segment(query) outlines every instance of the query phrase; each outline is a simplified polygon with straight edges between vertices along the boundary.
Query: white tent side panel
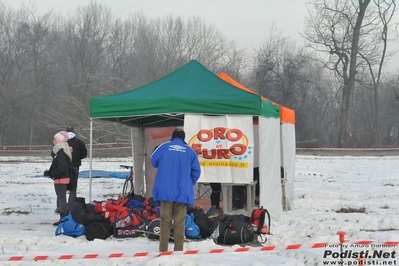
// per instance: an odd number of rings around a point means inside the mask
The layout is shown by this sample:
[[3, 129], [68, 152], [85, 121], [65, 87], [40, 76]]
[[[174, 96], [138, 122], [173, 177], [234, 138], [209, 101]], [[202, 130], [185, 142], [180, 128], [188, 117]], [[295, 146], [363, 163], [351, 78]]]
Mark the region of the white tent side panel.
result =
[[254, 167], [259, 167], [259, 126], [257, 125], [253, 125], [254, 143]]
[[171, 137], [174, 127], [162, 127], [160, 128], [153, 128], [145, 129], [144, 134], [144, 138], [143, 142], [145, 143], [145, 174], [146, 190], [144, 196], [148, 198], [152, 197], [152, 191], [155, 178], [157, 171], [157, 169], [152, 166], [151, 162], [150, 157], [156, 146], [171, 139]]
[[260, 190], [259, 201], [260, 205], [267, 209], [269, 212], [272, 220], [278, 220], [282, 212], [282, 196], [280, 167], [281, 163], [280, 131], [280, 120], [277, 118], [269, 118], [259, 117], [259, 172]]
[[295, 165], [296, 145], [295, 138], [296, 140], [295, 131], [295, 124], [283, 123], [281, 127], [282, 140], [283, 160], [283, 165], [285, 174], [287, 179], [286, 182], [286, 196], [289, 201], [288, 203], [290, 206], [294, 198], [294, 192], [295, 170]]

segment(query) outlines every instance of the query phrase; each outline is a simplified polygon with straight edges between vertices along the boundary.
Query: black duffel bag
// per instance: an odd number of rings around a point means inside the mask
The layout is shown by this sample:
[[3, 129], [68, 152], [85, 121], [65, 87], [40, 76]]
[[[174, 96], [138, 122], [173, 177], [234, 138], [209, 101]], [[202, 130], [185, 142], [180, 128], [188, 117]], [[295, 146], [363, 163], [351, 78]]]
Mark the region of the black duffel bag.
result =
[[91, 241], [95, 239], [101, 239], [105, 240], [106, 239], [113, 234], [113, 226], [108, 218], [103, 220], [104, 221], [92, 222], [88, 225], [86, 227], [85, 235], [87, 240]]

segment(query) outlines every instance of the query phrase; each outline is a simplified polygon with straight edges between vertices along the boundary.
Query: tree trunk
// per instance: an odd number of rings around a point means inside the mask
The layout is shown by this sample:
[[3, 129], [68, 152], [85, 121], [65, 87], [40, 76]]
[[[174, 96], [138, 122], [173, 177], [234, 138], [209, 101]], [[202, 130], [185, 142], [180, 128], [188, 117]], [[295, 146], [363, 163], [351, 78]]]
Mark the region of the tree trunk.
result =
[[342, 95], [341, 117], [341, 124], [339, 140], [339, 146], [342, 147], [348, 147], [350, 142], [351, 122], [350, 118], [351, 116], [352, 111], [351, 104], [351, 98], [352, 100], [351, 94], [353, 95], [348, 81], [345, 83]]
[[352, 109], [353, 109], [352, 105], [355, 86], [355, 80], [357, 59], [357, 55], [359, 48], [359, 40], [360, 32], [366, 9], [371, 0], [359, 0], [359, 11], [355, 26], [353, 30], [353, 36], [351, 46], [350, 62], [349, 71], [349, 75], [348, 80], [344, 80], [344, 89], [342, 97], [341, 118], [341, 126], [339, 142], [340, 147], [349, 147], [351, 144], [351, 129]]
[[375, 118], [376, 134], [375, 145], [376, 147], [380, 147], [381, 145], [380, 127], [379, 120], [379, 112], [380, 106], [379, 108], [378, 91], [379, 87], [377, 83], [374, 87], [374, 91], [375, 109]]

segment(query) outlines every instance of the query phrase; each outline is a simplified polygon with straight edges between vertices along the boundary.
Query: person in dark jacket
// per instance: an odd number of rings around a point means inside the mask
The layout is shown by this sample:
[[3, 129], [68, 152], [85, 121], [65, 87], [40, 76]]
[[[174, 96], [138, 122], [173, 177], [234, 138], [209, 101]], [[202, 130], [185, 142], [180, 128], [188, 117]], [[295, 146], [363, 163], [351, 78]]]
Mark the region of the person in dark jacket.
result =
[[[54, 135], [52, 152], [54, 154], [51, 165], [48, 171], [50, 178], [54, 180], [54, 184], [55, 190], [57, 197], [57, 202], [59, 202], [59, 207], [60, 219], [67, 214], [67, 205], [66, 196], [67, 186], [70, 181], [70, 175], [69, 170], [72, 158], [72, 154], [70, 150], [69, 146], [67, 142], [68, 138], [68, 135], [66, 131], [61, 131]], [[61, 222], [58, 221], [52, 224], [56, 226]]]
[[221, 183], [209, 183], [211, 187], [212, 190], [211, 195], [211, 206], [214, 207], [219, 210], [220, 208], [220, 201], [221, 187]]
[[76, 174], [75, 183], [74, 189], [70, 190], [68, 201], [68, 206], [69, 212], [72, 212], [77, 193], [78, 181], [79, 173], [79, 169], [81, 165], [81, 160], [87, 157], [87, 149], [85, 144], [83, 141], [76, 137], [73, 126], [67, 126], [66, 130], [68, 134], [68, 144], [72, 151], [72, 160], [71, 165], [73, 169], [74, 169]]
[[167, 251], [169, 241], [172, 219], [174, 222], [174, 251], [182, 251], [183, 249], [185, 230], [185, 221], [187, 209], [187, 205], [192, 205], [194, 202], [194, 187], [200, 176], [201, 170], [197, 155], [193, 149], [184, 142], [185, 137], [185, 133], [182, 129], [177, 129], [173, 132], [171, 140], [163, 143], [157, 146], [151, 155], [151, 164], [157, 170], [152, 193], [155, 201], [159, 201], [161, 206], [160, 240], [159, 251]]

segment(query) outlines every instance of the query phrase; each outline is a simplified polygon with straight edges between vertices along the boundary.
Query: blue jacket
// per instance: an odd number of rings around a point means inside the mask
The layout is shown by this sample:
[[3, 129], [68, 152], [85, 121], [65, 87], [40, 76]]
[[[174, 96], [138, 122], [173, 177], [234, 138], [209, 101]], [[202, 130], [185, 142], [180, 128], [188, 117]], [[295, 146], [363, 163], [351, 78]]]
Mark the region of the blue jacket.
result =
[[170, 141], [165, 142], [161, 144], [155, 149], [151, 155], [151, 163], [154, 168], [158, 168], [154, 183], [152, 194], [155, 201], [169, 201], [183, 203], [190, 205], [194, 204], [194, 186], [199, 178], [201, 171], [197, 155], [193, 149], [189, 146], [180, 138], [175, 138]]

